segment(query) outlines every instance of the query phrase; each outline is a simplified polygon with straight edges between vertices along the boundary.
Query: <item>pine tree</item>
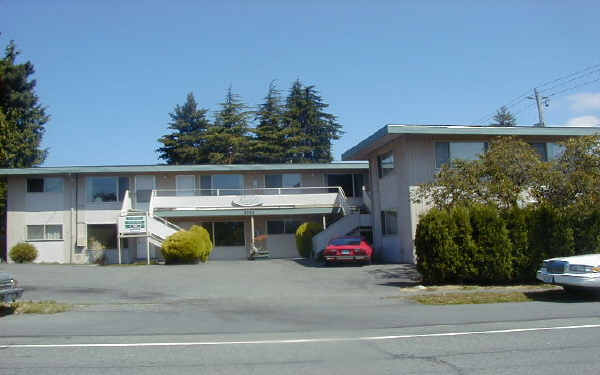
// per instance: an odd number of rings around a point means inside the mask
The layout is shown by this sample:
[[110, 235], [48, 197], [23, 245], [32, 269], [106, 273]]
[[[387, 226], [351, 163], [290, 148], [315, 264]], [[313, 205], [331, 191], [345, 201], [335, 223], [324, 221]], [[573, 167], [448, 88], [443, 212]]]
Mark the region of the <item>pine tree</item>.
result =
[[510, 112], [506, 106], [502, 106], [497, 112], [493, 118], [494, 122], [489, 126], [510, 127], [516, 126], [517, 121], [515, 116]]
[[227, 92], [224, 102], [220, 103], [221, 109], [216, 115], [214, 124], [208, 130], [206, 137], [206, 145], [208, 153], [209, 162], [213, 164], [239, 164], [246, 163], [248, 159], [249, 145], [250, 138], [248, 134], [249, 130], [248, 120], [250, 113], [246, 111], [247, 107], [240, 99], [238, 95], [233, 93], [230, 86]]
[[29, 77], [35, 73], [33, 64], [28, 61], [22, 64], [16, 64], [16, 59], [19, 54], [13, 41], [11, 41], [6, 48], [4, 57], [0, 58], [0, 111], [3, 115], [2, 133], [6, 132], [0, 140], [0, 147], [3, 151], [0, 158], [0, 167], [5, 168], [31, 167], [43, 163], [48, 151], [40, 148], [43, 135], [45, 130], [44, 125], [49, 119], [44, 109], [38, 101], [38, 97], [35, 92], [36, 81]]
[[264, 103], [260, 105], [255, 118], [259, 122], [254, 132], [256, 137], [251, 141], [249, 162], [266, 163], [283, 163], [286, 159], [286, 152], [285, 137], [282, 131], [283, 111], [280, 91], [276, 89], [275, 83], [271, 81], [267, 95], [264, 99]]
[[206, 134], [208, 129], [211, 124], [206, 117], [207, 109], [198, 108], [197, 103], [192, 93], [188, 93], [184, 106], [177, 105], [173, 113], [169, 114], [171, 121], [168, 126], [173, 132], [158, 139], [164, 146], [155, 150], [160, 153], [159, 158], [166, 160], [167, 164], [200, 164], [209, 162], [208, 151], [206, 145]]
[[343, 134], [342, 127], [336, 120], [336, 116], [323, 111], [329, 106], [323, 100], [314, 86], [305, 86], [297, 79], [292, 86], [286, 101], [286, 110], [284, 116], [284, 132], [286, 139], [288, 151], [288, 160], [297, 163], [326, 163], [332, 161], [331, 146], [332, 140], [336, 140]]

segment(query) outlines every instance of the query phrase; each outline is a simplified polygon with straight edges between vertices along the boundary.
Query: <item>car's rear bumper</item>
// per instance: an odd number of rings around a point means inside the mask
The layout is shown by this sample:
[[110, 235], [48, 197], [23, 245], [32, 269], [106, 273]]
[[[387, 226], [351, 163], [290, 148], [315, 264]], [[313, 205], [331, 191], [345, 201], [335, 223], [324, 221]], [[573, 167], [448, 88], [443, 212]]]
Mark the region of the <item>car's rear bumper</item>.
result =
[[537, 279], [545, 283], [589, 288], [600, 288], [600, 274], [596, 275], [588, 274], [552, 274], [539, 270], [538, 269], [536, 276]]
[[369, 256], [367, 255], [356, 255], [358, 256], [350, 255], [338, 255], [334, 256], [326, 255], [325, 260], [329, 262], [344, 262], [361, 261], [365, 261], [369, 260]]
[[12, 289], [7, 289], [0, 291], [0, 302], [12, 302], [22, 297], [23, 292], [23, 288], [10, 288]]

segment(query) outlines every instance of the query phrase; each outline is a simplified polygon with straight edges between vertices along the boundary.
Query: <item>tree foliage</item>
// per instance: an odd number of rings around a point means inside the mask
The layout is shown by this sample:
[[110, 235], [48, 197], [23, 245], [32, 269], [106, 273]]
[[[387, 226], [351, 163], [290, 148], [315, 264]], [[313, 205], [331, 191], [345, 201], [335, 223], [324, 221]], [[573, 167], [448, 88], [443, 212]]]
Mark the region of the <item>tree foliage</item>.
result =
[[490, 126], [509, 127], [516, 126], [517, 121], [516, 116], [511, 113], [506, 106], [502, 106], [496, 113], [493, 118], [494, 122], [490, 124]]
[[[156, 150], [160, 158], [171, 164], [209, 163], [215, 164], [264, 163], [323, 163], [332, 161], [331, 146], [333, 140], [338, 140], [342, 133], [341, 127], [335, 116], [325, 111], [328, 106], [324, 101], [314, 86], [305, 86], [297, 79], [292, 86], [284, 104], [280, 92], [272, 81], [263, 103], [253, 113], [248, 107], [230, 87], [212, 123], [206, 117], [207, 110], [199, 108], [192, 94], [188, 95], [186, 103], [182, 106], [177, 105], [174, 112], [170, 114], [171, 120], [169, 127], [173, 132], [160, 138], [162, 146]], [[252, 129], [251, 118], [258, 124]]]
[[475, 160], [453, 160], [442, 167], [432, 182], [421, 185], [417, 190], [413, 198], [415, 200], [428, 200], [437, 207], [446, 207], [460, 204], [467, 205], [472, 203], [493, 204], [505, 207], [512, 207], [525, 198], [523, 194], [536, 187], [543, 178], [548, 167], [532, 147], [521, 139], [510, 137], [503, 137], [492, 140], [489, 145], [488, 151]]
[[211, 124], [206, 117], [207, 110], [199, 107], [192, 93], [188, 93], [185, 104], [176, 106], [173, 112], [169, 114], [171, 121], [168, 126], [173, 132], [158, 139], [164, 145], [156, 151], [160, 153], [159, 158], [163, 159], [169, 164], [194, 164], [205, 163], [209, 162], [205, 136]]

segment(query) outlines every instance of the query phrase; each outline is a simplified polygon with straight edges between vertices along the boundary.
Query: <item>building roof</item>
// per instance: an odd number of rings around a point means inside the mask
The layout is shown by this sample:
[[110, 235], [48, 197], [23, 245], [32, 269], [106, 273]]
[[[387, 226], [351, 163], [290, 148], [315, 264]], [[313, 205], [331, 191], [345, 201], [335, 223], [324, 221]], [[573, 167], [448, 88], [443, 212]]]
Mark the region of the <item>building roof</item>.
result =
[[600, 134], [600, 127], [568, 127], [564, 126], [560, 127], [556, 126], [545, 127], [523, 126], [505, 127], [483, 126], [441, 125], [401, 125], [389, 124], [381, 128], [373, 134], [342, 154], [342, 160], [363, 160], [367, 159], [367, 155], [375, 149], [383, 145], [399, 135], [411, 134], [416, 135], [476, 135], [499, 136], [557, 136], [570, 137]]
[[132, 165], [110, 166], [81, 166], [47, 167], [19, 168], [9, 169], [0, 169], [0, 176], [15, 175], [39, 175], [62, 174], [105, 173], [112, 173], [116, 174], [127, 173], [156, 173], [179, 172], [212, 172], [216, 173], [231, 172], [247, 172], [258, 171], [265, 172], [288, 171], [330, 171], [353, 170], [368, 170], [368, 162], [334, 162], [325, 164], [249, 164], [227, 165]]

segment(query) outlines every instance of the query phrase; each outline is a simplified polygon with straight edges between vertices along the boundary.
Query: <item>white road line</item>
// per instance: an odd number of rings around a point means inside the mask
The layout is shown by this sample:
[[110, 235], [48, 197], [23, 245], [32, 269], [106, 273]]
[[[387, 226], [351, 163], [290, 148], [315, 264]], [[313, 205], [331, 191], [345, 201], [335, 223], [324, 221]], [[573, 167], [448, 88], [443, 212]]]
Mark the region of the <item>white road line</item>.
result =
[[600, 324], [593, 325], [560, 326], [554, 327], [522, 328], [498, 330], [478, 331], [421, 334], [378, 336], [348, 337], [330, 338], [279, 339], [275, 340], [224, 341], [190, 342], [161, 342], [139, 343], [122, 343], [74, 344], [22, 344], [0, 345], [0, 349], [37, 348], [86, 348], [90, 347], [97, 348], [126, 347], [176, 347], [199, 346], [234, 345], [288, 344], [307, 343], [327, 343], [361, 341], [371, 341], [403, 339], [437, 337], [447, 337], [473, 335], [481, 335], [515, 333], [542, 331], [600, 328]]

